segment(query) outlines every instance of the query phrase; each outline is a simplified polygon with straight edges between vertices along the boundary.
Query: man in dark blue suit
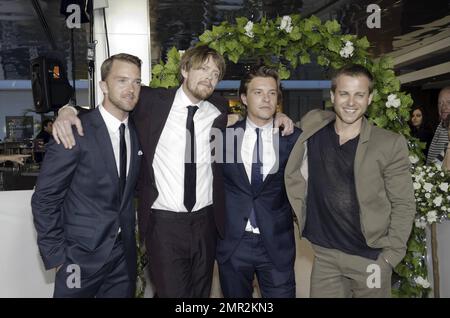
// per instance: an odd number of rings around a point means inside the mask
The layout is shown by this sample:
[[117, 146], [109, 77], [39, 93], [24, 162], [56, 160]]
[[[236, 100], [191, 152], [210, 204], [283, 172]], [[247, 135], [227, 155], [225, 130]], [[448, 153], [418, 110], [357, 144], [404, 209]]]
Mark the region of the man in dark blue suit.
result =
[[218, 240], [217, 255], [221, 287], [225, 297], [252, 297], [254, 275], [257, 275], [262, 297], [295, 297], [295, 276], [294, 272], [295, 248], [294, 227], [292, 209], [288, 201], [284, 184], [284, 169], [291, 150], [300, 134], [300, 130], [296, 128], [292, 135], [284, 136], [273, 128], [273, 118], [277, 105], [281, 99], [280, 79], [276, 71], [263, 65], [250, 71], [241, 82], [239, 93], [241, 100], [247, 107], [247, 119], [227, 128], [224, 137], [224, 157], [223, 172], [225, 184], [226, 217], [224, 238]]
[[100, 86], [104, 95], [103, 103], [94, 110], [81, 116], [86, 138], [81, 138], [75, 133], [76, 144], [70, 151], [52, 141], [49, 144], [32, 200], [32, 208], [37, 235], [38, 246], [46, 269], [56, 268], [54, 297], [134, 297], [136, 281], [135, 210], [133, 206], [133, 195], [140, 165], [140, 153], [138, 140], [134, 125], [128, 115], [135, 107], [140, 92], [141, 74], [141, 62], [139, 58], [126, 54], [117, 54], [107, 59], [102, 65]]

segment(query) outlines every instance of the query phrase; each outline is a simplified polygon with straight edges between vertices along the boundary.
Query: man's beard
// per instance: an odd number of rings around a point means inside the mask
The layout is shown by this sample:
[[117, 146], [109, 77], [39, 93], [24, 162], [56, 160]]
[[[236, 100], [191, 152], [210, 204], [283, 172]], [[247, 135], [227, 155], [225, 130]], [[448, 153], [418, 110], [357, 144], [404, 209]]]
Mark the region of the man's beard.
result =
[[208, 98], [212, 95], [213, 91], [213, 88], [209, 88], [203, 85], [204, 89], [200, 89], [199, 86], [199, 84], [197, 84], [197, 86], [192, 89], [189, 89], [192, 95], [196, 98], [200, 100], [204, 100]]

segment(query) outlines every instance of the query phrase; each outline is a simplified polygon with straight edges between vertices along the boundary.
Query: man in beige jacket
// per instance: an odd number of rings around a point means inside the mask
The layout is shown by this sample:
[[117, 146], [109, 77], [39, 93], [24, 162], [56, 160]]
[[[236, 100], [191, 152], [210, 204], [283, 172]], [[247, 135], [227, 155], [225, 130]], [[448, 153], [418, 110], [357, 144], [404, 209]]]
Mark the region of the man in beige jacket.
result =
[[305, 115], [301, 122], [302, 133], [292, 151], [285, 172], [285, 181], [289, 199], [299, 221], [300, 235], [306, 237], [312, 244], [315, 254], [311, 280], [311, 297], [390, 297], [392, 270], [404, 257], [416, 209], [406, 139], [400, 135], [374, 126], [363, 117], [373, 97], [373, 77], [367, 69], [358, 65], [351, 65], [340, 69], [332, 79], [331, 100], [334, 105], [334, 112], [314, 110]]

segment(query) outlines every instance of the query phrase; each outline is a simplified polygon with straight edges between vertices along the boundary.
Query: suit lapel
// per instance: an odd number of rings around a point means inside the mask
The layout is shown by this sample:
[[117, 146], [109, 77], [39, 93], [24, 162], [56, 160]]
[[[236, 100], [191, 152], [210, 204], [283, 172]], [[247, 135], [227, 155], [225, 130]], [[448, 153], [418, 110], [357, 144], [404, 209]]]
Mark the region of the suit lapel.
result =
[[149, 171], [153, 171], [152, 164], [157, 145], [168, 117], [174, 101], [175, 95], [177, 90], [175, 89], [160, 91], [159, 94], [154, 94], [154, 100], [150, 101], [150, 105], [147, 106], [152, 108], [147, 114], [145, 121], [149, 123], [149, 129], [144, 136], [143, 144], [149, 147], [143, 151], [148, 155], [145, 156], [147, 164]]
[[365, 117], [363, 117], [362, 124], [359, 141], [355, 157], [355, 161], [354, 166], [355, 178], [360, 168], [366, 154], [371, 130], [371, 125], [367, 120]]
[[115, 158], [111, 141], [106, 125], [102, 117], [98, 108], [93, 111], [94, 114], [92, 123], [96, 130], [95, 137], [98, 149], [102, 149], [102, 156], [107, 171], [111, 178], [111, 179], [118, 191], [119, 179]]

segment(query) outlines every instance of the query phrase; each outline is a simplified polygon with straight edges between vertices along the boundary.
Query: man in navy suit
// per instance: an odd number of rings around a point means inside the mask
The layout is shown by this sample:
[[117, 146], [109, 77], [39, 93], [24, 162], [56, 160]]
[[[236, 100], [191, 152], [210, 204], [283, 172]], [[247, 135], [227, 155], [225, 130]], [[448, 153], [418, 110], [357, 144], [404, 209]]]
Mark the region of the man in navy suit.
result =
[[295, 276], [294, 271], [295, 249], [294, 227], [292, 209], [288, 201], [284, 184], [284, 169], [291, 151], [301, 132], [296, 127], [294, 133], [288, 136], [283, 136], [273, 128], [273, 120], [277, 105], [281, 100], [280, 80], [276, 71], [264, 66], [259, 66], [248, 73], [241, 82], [239, 93], [241, 100], [247, 107], [247, 119], [227, 128], [223, 139], [225, 144], [223, 171], [225, 190], [226, 213], [224, 238], [218, 240], [217, 251], [220, 281], [224, 297], [251, 297], [253, 292], [253, 278], [257, 275], [262, 297], [295, 297]]
[[37, 235], [38, 246], [46, 269], [56, 268], [54, 297], [133, 297], [136, 283], [135, 211], [133, 204], [133, 195], [140, 165], [138, 140], [134, 125], [128, 114], [134, 109], [139, 97], [141, 81], [141, 59], [127, 54], [118, 54], [106, 59], [102, 65], [100, 86], [104, 95], [103, 103], [96, 109], [81, 116], [86, 138], [81, 138], [75, 134], [76, 144], [71, 150], [65, 150], [63, 146], [50, 141], [32, 200], [32, 209]]

